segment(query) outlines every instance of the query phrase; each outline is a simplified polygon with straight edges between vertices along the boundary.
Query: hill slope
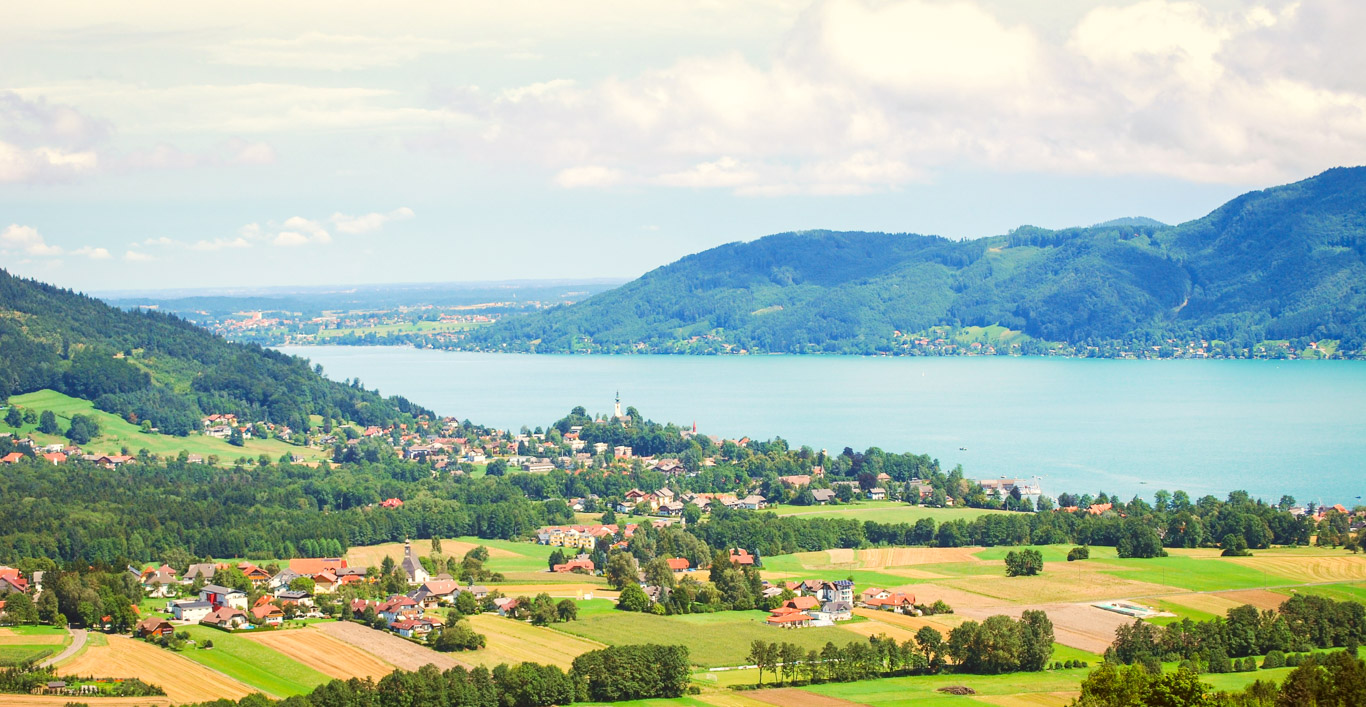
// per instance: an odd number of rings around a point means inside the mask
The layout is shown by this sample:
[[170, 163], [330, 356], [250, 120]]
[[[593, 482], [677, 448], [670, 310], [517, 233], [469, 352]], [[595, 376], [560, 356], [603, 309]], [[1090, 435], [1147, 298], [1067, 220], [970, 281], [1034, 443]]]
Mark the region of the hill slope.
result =
[[312, 415], [367, 424], [383, 424], [419, 410], [402, 398], [384, 399], [370, 390], [326, 380], [303, 360], [255, 346], [233, 344], [173, 316], [151, 312], [125, 312], [92, 298], [0, 271], [0, 398], [47, 389], [95, 402], [96, 407], [123, 417], [148, 421], [170, 434], [187, 434], [206, 413], [234, 413], [242, 420], [284, 423], [295, 429], [307, 429]]
[[1241, 349], [1268, 339], [1324, 338], [1342, 340], [1344, 350], [1361, 350], [1366, 330], [1366, 168], [1343, 168], [1294, 184], [1243, 195], [1197, 221], [1171, 227], [1149, 219], [1122, 219], [1093, 227], [1055, 231], [1025, 226], [1007, 235], [964, 241], [910, 234], [817, 231], [780, 234], [699, 252], [580, 303], [506, 320], [469, 334], [458, 347], [485, 350], [702, 352], [741, 348], [751, 351], [872, 353], [897, 350], [897, 333], [921, 332], [935, 326], [966, 327], [1001, 325], [1038, 339], [1081, 344], [1092, 342], [1158, 343], [1168, 338], [1223, 340]]

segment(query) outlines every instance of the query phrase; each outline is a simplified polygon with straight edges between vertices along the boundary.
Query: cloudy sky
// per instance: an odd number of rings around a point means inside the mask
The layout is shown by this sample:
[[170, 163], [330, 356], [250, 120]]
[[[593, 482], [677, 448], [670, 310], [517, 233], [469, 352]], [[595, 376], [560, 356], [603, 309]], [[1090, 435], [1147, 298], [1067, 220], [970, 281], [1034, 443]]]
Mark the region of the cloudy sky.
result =
[[1366, 4], [1356, 0], [1285, 1], [919, 0], [720, 1], [648, 0], [391, 2], [366, 13], [312, 0], [218, 3], [45, 1], [7, 6], [0, 24], [0, 267], [84, 290], [634, 276], [696, 250], [782, 231], [812, 228], [889, 230], [972, 237], [1001, 233], [1023, 223], [1059, 228], [1137, 214], [1177, 222], [1198, 217], [1237, 193], [1311, 176], [1331, 166], [1366, 163]]

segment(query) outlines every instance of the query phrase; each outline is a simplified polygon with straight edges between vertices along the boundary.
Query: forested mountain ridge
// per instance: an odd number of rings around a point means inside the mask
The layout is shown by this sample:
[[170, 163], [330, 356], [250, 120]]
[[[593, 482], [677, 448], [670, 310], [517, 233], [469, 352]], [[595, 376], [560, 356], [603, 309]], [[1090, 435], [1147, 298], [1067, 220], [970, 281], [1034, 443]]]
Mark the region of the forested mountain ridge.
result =
[[550, 352], [581, 351], [713, 352], [717, 351], [878, 353], [905, 350], [909, 335], [936, 327], [1003, 327], [1026, 334], [1019, 342], [1065, 342], [1072, 346], [1145, 347], [1173, 340], [1214, 340], [1234, 351], [1272, 340], [1297, 340], [1300, 349], [1317, 339], [1337, 340], [1342, 351], [1360, 352], [1366, 334], [1366, 168], [1338, 168], [1301, 182], [1242, 195], [1200, 219], [1172, 227], [1144, 218], [1119, 219], [1093, 227], [1052, 230], [1023, 226], [1005, 235], [962, 241], [912, 234], [816, 231], [776, 234], [752, 242], [728, 244], [689, 256], [580, 303], [507, 319], [473, 332], [456, 344], [458, 348]]
[[0, 271], [0, 398], [49, 388], [92, 401], [101, 409], [152, 423], [168, 434], [186, 434], [198, 425], [202, 414], [233, 413], [243, 420], [281, 423], [298, 430], [308, 430], [310, 414], [378, 426], [421, 411], [401, 397], [383, 398], [373, 391], [327, 380], [303, 360], [256, 346], [229, 343], [177, 317], [150, 311], [123, 311], [77, 293]]

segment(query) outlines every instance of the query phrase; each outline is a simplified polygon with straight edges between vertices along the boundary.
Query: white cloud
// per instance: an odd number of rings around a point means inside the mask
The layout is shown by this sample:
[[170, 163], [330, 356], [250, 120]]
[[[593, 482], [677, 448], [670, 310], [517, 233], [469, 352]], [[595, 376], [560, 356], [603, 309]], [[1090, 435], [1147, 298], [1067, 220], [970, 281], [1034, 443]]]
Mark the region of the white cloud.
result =
[[330, 217], [330, 221], [339, 232], [347, 234], [359, 234], [378, 230], [390, 221], [412, 219], [415, 215], [414, 211], [407, 207], [401, 207], [387, 213], [381, 213], [375, 212], [355, 217], [336, 212]]
[[9, 254], [21, 254], [33, 256], [54, 256], [59, 255], [63, 252], [60, 247], [47, 244], [44, 237], [33, 227], [11, 224], [4, 231], [0, 231], [0, 251]]
[[270, 165], [276, 161], [276, 153], [270, 144], [261, 141], [253, 142], [238, 139], [230, 141], [226, 145], [232, 152], [227, 161], [232, 164], [245, 165]]
[[479, 118], [478, 127], [459, 127], [431, 140], [414, 142], [416, 150], [439, 146], [499, 163], [515, 160], [543, 167], [554, 184], [565, 188], [645, 183], [680, 188], [722, 188], [749, 195], [862, 193], [898, 189], [949, 167], [1016, 172], [1161, 175], [1199, 181], [1259, 183], [1311, 173], [1328, 166], [1366, 162], [1366, 73], [1344, 68], [1366, 65], [1366, 44], [1339, 31], [1333, 62], [1304, 50], [1337, 26], [1361, 26], [1366, 8], [1345, 0], [1317, 0], [1311, 7], [1271, 0], [1265, 6], [1164, 0], [1113, 1], [1067, 11], [1067, 25], [1046, 27], [1020, 20], [1038, 13], [965, 0], [820, 0], [808, 9], [779, 46], [765, 58], [726, 52], [683, 58], [662, 68], [590, 82], [556, 79], [498, 91], [451, 89], [442, 95], [452, 109]]
[[129, 250], [124, 253], [123, 259], [132, 262], [145, 262], [154, 260], [153, 256], [137, 251]]
[[621, 170], [599, 165], [584, 165], [562, 169], [554, 176], [554, 182], [559, 186], [566, 189], [583, 188], [600, 188], [612, 186], [620, 182], [623, 176]]
[[112, 257], [110, 253], [106, 248], [98, 247], [85, 246], [70, 252], [75, 255], [85, 256], [96, 260], [108, 259]]
[[191, 249], [201, 251], [215, 251], [227, 249], [249, 248], [252, 244], [246, 239], [240, 236], [233, 238], [226, 238], [204, 239], [196, 241], [189, 246]]
[[340, 71], [395, 66], [412, 62], [424, 54], [449, 52], [457, 47], [447, 41], [411, 36], [388, 37], [328, 34], [319, 32], [309, 32], [292, 38], [255, 38], [237, 39], [208, 48], [211, 59], [216, 63], [277, 69], [288, 68]]

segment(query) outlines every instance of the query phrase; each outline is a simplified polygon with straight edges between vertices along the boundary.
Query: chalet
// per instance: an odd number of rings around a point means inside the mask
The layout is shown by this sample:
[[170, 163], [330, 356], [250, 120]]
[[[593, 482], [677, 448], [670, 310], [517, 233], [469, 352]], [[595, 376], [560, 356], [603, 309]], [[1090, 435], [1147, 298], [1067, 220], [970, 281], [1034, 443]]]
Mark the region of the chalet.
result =
[[669, 501], [659, 504], [656, 510], [659, 514], [676, 517], [682, 516], [685, 504], [679, 501]]
[[806, 611], [819, 608], [821, 604], [820, 600], [813, 596], [798, 596], [784, 602], [783, 606], [798, 611]]
[[850, 620], [853, 615], [852, 613], [853, 607], [852, 603], [844, 601], [832, 601], [822, 604], [818, 609], [809, 611], [813, 618], [820, 620], [833, 622]]
[[325, 570], [311, 577], [314, 583], [314, 594], [329, 594], [333, 593], [342, 585], [342, 581], [335, 573], [330, 570]]
[[767, 506], [767, 501], [762, 495], [752, 494], [740, 500], [738, 505], [742, 508], [749, 510], [759, 510]]
[[408, 577], [408, 583], [414, 585], [419, 585], [429, 580], [431, 577], [430, 573], [426, 571], [418, 559], [413, 553], [410, 542], [405, 541], [404, 552], [404, 557], [400, 565], [400, 567]]
[[7, 594], [11, 592], [26, 593], [30, 590], [29, 583], [19, 570], [11, 567], [0, 567], [0, 594]]
[[245, 610], [247, 606], [247, 594], [240, 590], [210, 584], [203, 587], [199, 594], [200, 600], [210, 603], [215, 610], [225, 606], [241, 610]]
[[95, 463], [106, 468], [113, 469], [123, 465], [134, 461], [135, 457], [124, 455], [100, 455], [95, 458]]
[[272, 576], [268, 571], [251, 563], [244, 562], [237, 565], [237, 568], [243, 572], [247, 579], [251, 582], [253, 586], [259, 586], [268, 583]]
[[729, 559], [732, 564], [737, 565], [749, 565], [751, 566], [755, 564], [755, 557], [750, 554], [748, 550], [741, 548], [736, 548], [729, 551]]
[[227, 606], [220, 606], [202, 619], [200, 623], [225, 630], [234, 630], [248, 624], [249, 620], [248, 614], [243, 609]]
[[456, 582], [452, 580], [429, 580], [421, 585], [418, 589], [407, 595], [426, 609], [434, 608], [442, 602], [454, 602], [461, 590]]
[[406, 619], [395, 622], [390, 625], [391, 630], [406, 638], [421, 638], [425, 637], [431, 633], [436, 625], [433, 620], [424, 618], [418, 618], [414, 619]]
[[143, 571], [140, 582], [144, 590], [152, 597], [169, 597], [174, 595], [176, 587], [180, 582], [174, 570], [170, 567], [164, 564], [157, 568], [149, 568]]
[[148, 617], [137, 623], [134, 630], [135, 635], [142, 638], [155, 637], [160, 637], [170, 635], [174, 632], [174, 628], [168, 621], [163, 618], [157, 617]]
[[213, 611], [213, 607], [209, 602], [194, 600], [173, 602], [170, 606], [170, 612], [176, 620], [185, 622], [198, 623]]
[[832, 502], [836, 499], [835, 492], [831, 489], [813, 489], [811, 492], [812, 497], [815, 502], [820, 505], [825, 505]]
[[867, 599], [863, 603], [868, 608], [899, 613], [914, 613], [915, 596], [903, 593], [897, 592], [884, 597]]
[[865, 603], [873, 599], [881, 599], [890, 596], [890, 592], [884, 589], [874, 587], [870, 587], [862, 591], [859, 596], [861, 602]]
[[251, 612], [255, 625], [268, 626], [278, 626], [282, 624], [285, 616], [284, 612], [280, 607], [273, 604], [263, 604], [253, 608]]
[[887, 496], [886, 488], [878, 487], [874, 487], [867, 492], [869, 500], [885, 500]]
[[591, 559], [583, 558], [576, 558], [563, 563], [554, 565], [551, 572], [562, 573], [570, 573], [576, 570], [582, 570], [592, 574], [595, 570], [595, 565]]

